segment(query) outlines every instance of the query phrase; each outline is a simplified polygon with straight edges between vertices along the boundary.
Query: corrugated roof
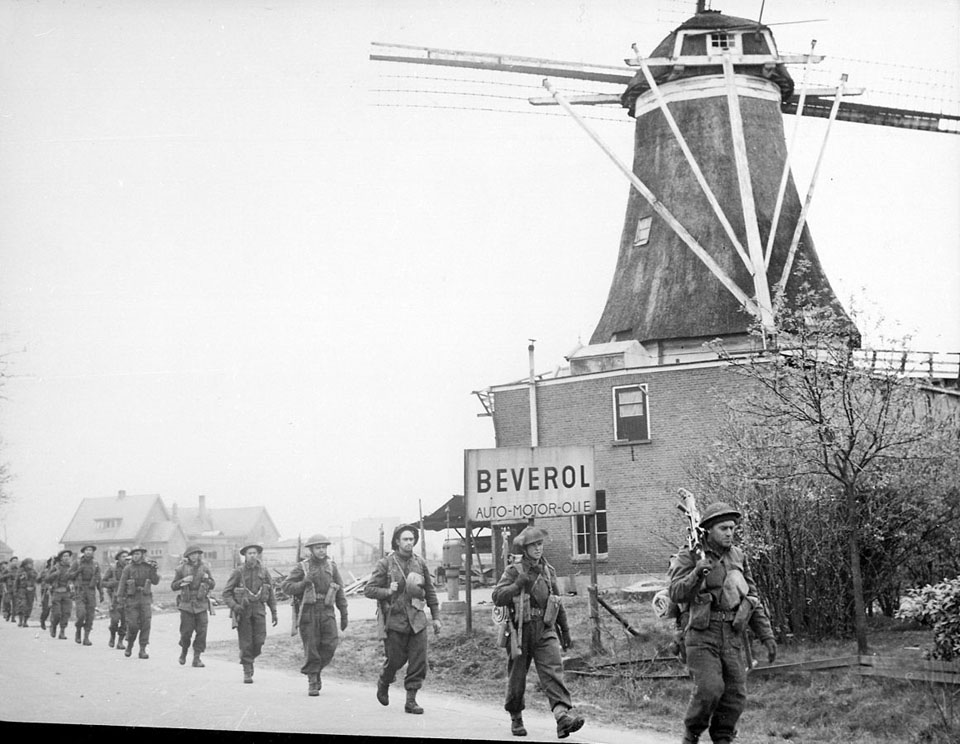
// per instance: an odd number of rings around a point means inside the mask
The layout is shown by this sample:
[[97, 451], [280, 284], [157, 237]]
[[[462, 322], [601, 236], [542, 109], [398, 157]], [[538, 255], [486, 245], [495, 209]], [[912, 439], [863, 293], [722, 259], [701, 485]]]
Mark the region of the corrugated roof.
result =
[[[97, 542], [135, 539], [144, 527], [147, 518], [153, 508], [158, 502], [165, 518], [169, 518], [166, 509], [158, 494], [137, 495], [133, 494], [124, 494], [110, 497], [86, 498], [82, 500], [61, 539], [60, 543], [72, 543], [84, 541]], [[97, 528], [98, 520], [112, 520], [119, 519], [119, 525], [102, 530]]]

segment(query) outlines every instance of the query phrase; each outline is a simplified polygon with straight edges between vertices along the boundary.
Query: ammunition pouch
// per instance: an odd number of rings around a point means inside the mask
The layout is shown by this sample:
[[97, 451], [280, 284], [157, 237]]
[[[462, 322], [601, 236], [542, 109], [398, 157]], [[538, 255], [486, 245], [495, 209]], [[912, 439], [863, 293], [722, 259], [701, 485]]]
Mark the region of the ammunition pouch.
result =
[[686, 629], [701, 630], [709, 629], [711, 617], [711, 609], [713, 598], [709, 592], [700, 592], [690, 605], [689, 610], [689, 617]]
[[550, 594], [547, 599], [547, 605], [543, 612], [543, 621], [546, 626], [552, 627], [555, 623], [560, 610], [561, 602], [560, 598], [556, 595]]

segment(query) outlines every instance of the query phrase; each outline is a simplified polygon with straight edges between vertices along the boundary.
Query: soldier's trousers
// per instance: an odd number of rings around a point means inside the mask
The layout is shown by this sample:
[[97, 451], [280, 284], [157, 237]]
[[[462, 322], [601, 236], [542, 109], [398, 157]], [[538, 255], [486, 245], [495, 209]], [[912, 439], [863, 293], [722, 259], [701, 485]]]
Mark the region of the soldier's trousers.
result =
[[328, 609], [304, 612], [305, 616], [299, 626], [299, 632], [303, 644], [305, 660], [300, 672], [307, 675], [320, 672], [332, 661], [339, 641], [337, 620], [332, 607]]
[[711, 620], [710, 627], [704, 631], [688, 630], [685, 638], [688, 668], [695, 684], [684, 720], [685, 726], [690, 733], [698, 735], [708, 728], [711, 740], [734, 739], [736, 726], [746, 701], [746, 675], [745, 664], [741, 654], [742, 639], [740, 635], [734, 632], [730, 621]]
[[75, 609], [76, 625], [78, 628], [82, 627], [88, 631], [92, 629], [95, 615], [95, 609], [97, 605], [97, 593], [95, 588], [84, 588], [82, 589], [77, 589], [75, 597]]
[[58, 626], [62, 629], [66, 627], [70, 619], [72, 609], [73, 601], [68, 593], [59, 593], [53, 592], [51, 595], [51, 609], [50, 618], [52, 627]]
[[241, 663], [245, 666], [253, 663], [256, 658], [260, 655], [262, 647], [266, 639], [266, 620], [264, 614], [252, 614], [248, 615], [241, 615], [238, 619], [238, 624], [237, 628]]
[[123, 600], [114, 600], [111, 605], [110, 610], [110, 622], [109, 629], [111, 633], [117, 633], [122, 639], [126, 634], [125, 611]]
[[201, 653], [205, 651], [208, 625], [208, 611], [196, 613], [180, 610], [180, 646], [185, 652], [191, 646], [191, 637], [193, 637], [193, 648], [196, 653]]
[[551, 710], [559, 703], [566, 708], [572, 708], [571, 696], [563, 680], [560, 642], [555, 629], [544, 625], [541, 618], [535, 617], [523, 625], [521, 633], [521, 655], [511, 659], [508, 651], [507, 690], [504, 708], [511, 713], [520, 713], [525, 707], [524, 700], [527, 676], [531, 663], [535, 664], [541, 686], [547, 697]]
[[33, 608], [35, 600], [35, 590], [29, 590], [21, 589], [16, 596], [16, 615], [23, 618], [25, 620], [29, 618]]
[[144, 647], [149, 643], [150, 631], [152, 618], [151, 595], [141, 595], [125, 599], [124, 614], [126, 622], [126, 639], [129, 644], [133, 644], [139, 636], [139, 644]]
[[42, 592], [41, 601], [41, 609], [40, 620], [41, 624], [45, 624], [46, 620], [50, 617], [51, 609], [51, 601], [49, 592]]
[[427, 659], [428, 635], [425, 629], [417, 633], [406, 633], [388, 629], [387, 637], [384, 641], [385, 653], [385, 658], [380, 675], [380, 682], [389, 685], [394, 681], [398, 670], [406, 663], [407, 669], [404, 679], [404, 687], [408, 690], [420, 690], [427, 673]]
[[9, 590], [5, 590], [2, 596], [2, 611], [4, 619], [11, 619], [14, 613], [14, 596], [13, 592]]

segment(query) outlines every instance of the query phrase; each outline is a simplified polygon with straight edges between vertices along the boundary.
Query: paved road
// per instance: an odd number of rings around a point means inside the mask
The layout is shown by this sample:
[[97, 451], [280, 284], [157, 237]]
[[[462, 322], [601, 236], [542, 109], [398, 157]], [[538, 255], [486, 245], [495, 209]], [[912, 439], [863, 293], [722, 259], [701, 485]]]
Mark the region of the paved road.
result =
[[[391, 687], [394, 702], [386, 709], [376, 702], [373, 683], [363, 683], [326, 676], [320, 698], [307, 697], [305, 679], [296, 669], [282, 670], [257, 667], [254, 685], [243, 685], [240, 663], [213, 658], [205, 659], [205, 669], [177, 665], [179, 613], [154, 615], [148, 661], [108, 648], [106, 622], [98, 621], [91, 636], [92, 648], [75, 644], [70, 624], [67, 640], [52, 639], [33, 619], [28, 629], [0, 620], [0, 700], [5, 701], [1, 715], [5, 721], [202, 729], [251, 732], [277, 732], [480, 740], [517, 740], [510, 735], [508, 717], [499, 705], [430, 692], [429, 683], [417, 698], [427, 712], [420, 717], [403, 713], [403, 690]], [[589, 723], [565, 741], [621, 744], [674, 744], [676, 738], [656, 732], [640, 732], [594, 725]], [[530, 741], [557, 741], [554, 721], [539, 697], [524, 714]], [[225, 610], [211, 619], [209, 640], [233, 639]], [[271, 635], [289, 631], [289, 605], [282, 605], [278, 626], [270, 629]], [[368, 600], [351, 598], [351, 610], [361, 616]], [[269, 654], [269, 637], [263, 653]]]

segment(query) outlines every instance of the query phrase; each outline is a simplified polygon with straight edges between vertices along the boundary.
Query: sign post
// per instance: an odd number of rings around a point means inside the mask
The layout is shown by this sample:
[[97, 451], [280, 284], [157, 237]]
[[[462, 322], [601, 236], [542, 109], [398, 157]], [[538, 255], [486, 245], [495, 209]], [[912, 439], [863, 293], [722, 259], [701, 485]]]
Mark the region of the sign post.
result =
[[594, 446], [573, 445], [540, 447], [505, 447], [464, 451], [465, 526], [468, 544], [466, 598], [467, 604], [466, 631], [472, 630], [471, 576], [471, 527], [472, 523], [493, 525], [509, 524], [541, 518], [595, 515]]

